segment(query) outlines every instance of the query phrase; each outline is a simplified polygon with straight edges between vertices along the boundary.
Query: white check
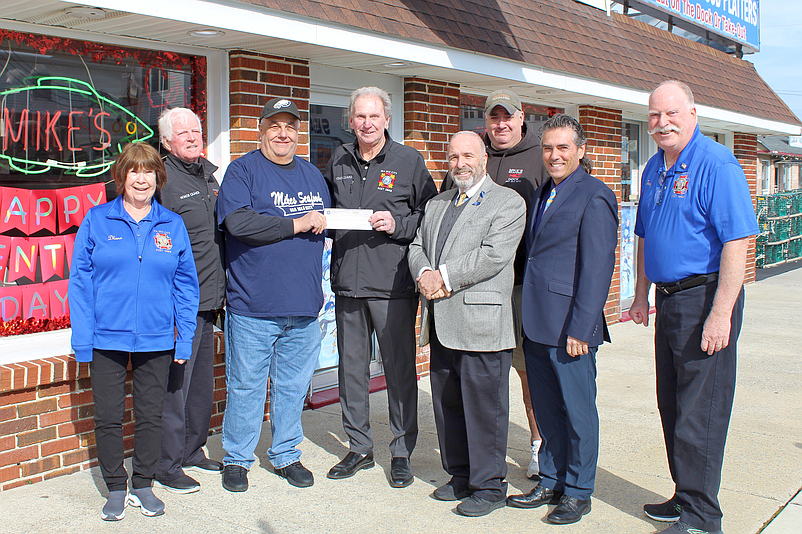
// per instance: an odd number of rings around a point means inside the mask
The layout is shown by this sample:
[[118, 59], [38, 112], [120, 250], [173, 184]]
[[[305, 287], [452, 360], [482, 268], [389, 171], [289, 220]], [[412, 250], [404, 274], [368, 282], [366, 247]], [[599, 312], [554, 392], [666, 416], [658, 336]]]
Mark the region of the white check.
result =
[[373, 214], [373, 210], [365, 209], [349, 209], [327, 208], [323, 212], [326, 218], [327, 229], [360, 230], [373, 230], [373, 226], [368, 222], [368, 218]]

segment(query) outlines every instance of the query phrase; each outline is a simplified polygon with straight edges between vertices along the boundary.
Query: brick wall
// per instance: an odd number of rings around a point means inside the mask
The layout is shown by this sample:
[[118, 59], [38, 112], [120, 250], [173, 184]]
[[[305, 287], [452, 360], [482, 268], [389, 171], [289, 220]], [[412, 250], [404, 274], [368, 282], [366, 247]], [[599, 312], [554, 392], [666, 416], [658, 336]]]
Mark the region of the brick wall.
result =
[[[460, 108], [460, 90], [458, 84], [418, 78], [405, 78], [404, 83], [404, 144], [418, 150], [422, 155], [438, 189], [444, 178], [448, 167], [446, 156], [447, 145], [451, 136], [459, 130]], [[428, 374], [430, 358], [429, 346], [419, 348], [417, 344], [416, 364], [418, 375]], [[420, 332], [420, 308], [417, 313], [416, 325], [416, 342]]]
[[238, 157], [252, 150], [259, 148], [258, 119], [262, 108], [267, 101], [276, 97], [284, 97], [293, 101], [301, 112], [302, 122], [296, 151], [296, 155], [309, 159], [309, 120], [310, 70], [307, 61], [241, 51], [230, 52], [230, 149], [232, 161]]
[[457, 84], [419, 78], [406, 78], [404, 82], [404, 144], [416, 148], [422, 155], [439, 189], [447, 170], [446, 150], [450, 137], [459, 130], [460, 110], [460, 90]]
[[[749, 187], [753, 203], [756, 207], [757, 185], [757, 136], [754, 134], [734, 133], [734, 154], [743, 168]], [[745, 283], [751, 283], [755, 281], [756, 258], [755, 255], [755, 237], [751, 237], [750, 240], [747, 256], [745, 276]]]
[[[610, 109], [591, 106], [580, 106], [578, 119], [585, 131], [587, 140], [586, 154], [593, 162], [594, 166], [593, 175], [607, 184], [614, 191], [619, 207], [619, 219], [621, 215], [620, 207], [622, 198], [621, 179], [622, 114], [620, 110]], [[608, 323], [618, 322], [621, 314], [620, 299], [620, 226], [619, 226], [615, 268], [613, 274], [607, 302], [605, 306], [605, 315]]]
[[[94, 411], [88, 363], [77, 363], [71, 355], [0, 366], [0, 490], [5, 490], [90, 468], [97, 465], [93, 421]], [[215, 341], [215, 385], [212, 430], [220, 431], [225, 403], [225, 385], [222, 334], [217, 334]], [[134, 429], [130, 368], [125, 388], [128, 395], [123, 425], [124, 447], [128, 456], [132, 453]]]

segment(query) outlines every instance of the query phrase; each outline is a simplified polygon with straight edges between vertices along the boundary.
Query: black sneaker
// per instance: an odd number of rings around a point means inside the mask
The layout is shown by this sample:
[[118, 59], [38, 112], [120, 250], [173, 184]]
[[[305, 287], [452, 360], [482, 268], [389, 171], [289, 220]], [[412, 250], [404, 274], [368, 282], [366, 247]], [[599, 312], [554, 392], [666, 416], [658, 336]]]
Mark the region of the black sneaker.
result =
[[186, 494], [199, 491], [200, 485], [196, 480], [189, 476], [182, 473], [177, 479], [167, 480], [156, 479], [157, 484], [158, 484], [170, 492], [181, 494]]
[[276, 474], [287, 480], [292, 485], [298, 487], [311, 487], [314, 483], [313, 473], [304, 467], [300, 461], [297, 461], [289, 465], [279, 469], [275, 469]]
[[207, 458], [203, 458], [203, 459], [192, 465], [187, 465], [183, 466], [183, 470], [189, 470], [197, 472], [211, 473], [218, 472], [216, 473], [222, 472], [223, 468], [223, 464], [221, 462]]
[[248, 488], [248, 481], [247, 477], [248, 471], [246, 468], [232, 464], [225, 465], [223, 471], [222, 484], [225, 489], [232, 492], [245, 492]]
[[643, 507], [645, 515], [656, 521], [665, 522], [675, 522], [679, 521], [682, 508], [674, 495], [670, 500], [659, 504], [647, 504]]

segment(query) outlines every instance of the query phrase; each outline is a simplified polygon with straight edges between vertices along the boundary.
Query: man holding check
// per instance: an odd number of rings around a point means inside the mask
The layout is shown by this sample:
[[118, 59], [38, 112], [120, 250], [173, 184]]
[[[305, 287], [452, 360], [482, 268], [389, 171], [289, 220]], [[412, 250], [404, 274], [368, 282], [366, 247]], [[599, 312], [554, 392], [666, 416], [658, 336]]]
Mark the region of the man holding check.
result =
[[372, 353], [372, 333], [376, 333], [387, 383], [390, 425], [394, 436], [390, 446], [392, 457], [390, 483], [391, 487], [406, 487], [414, 481], [409, 460], [417, 439], [417, 391], [415, 361], [415, 317], [418, 303], [414, 278], [410, 273], [406, 262], [407, 247], [414, 237], [427, 201], [437, 194], [437, 189], [421, 155], [416, 150], [392, 141], [387, 131], [391, 114], [391, 100], [386, 92], [376, 87], [364, 87], [352, 92], [349, 109], [350, 123], [356, 136], [356, 142], [338, 147], [323, 174], [330, 186], [334, 208], [373, 210], [368, 220], [373, 230], [340, 229], [332, 233], [334, 241], [331, 268], [331, 282], [334, 293], [339, 357], [339, 391], [344, 429], [350, 440], [350, 452], [328, 472], [328, 478], [339, 479], [352, 477], [357, 471], [374, 465], [372, 440], [369, 418], [369, 366]]

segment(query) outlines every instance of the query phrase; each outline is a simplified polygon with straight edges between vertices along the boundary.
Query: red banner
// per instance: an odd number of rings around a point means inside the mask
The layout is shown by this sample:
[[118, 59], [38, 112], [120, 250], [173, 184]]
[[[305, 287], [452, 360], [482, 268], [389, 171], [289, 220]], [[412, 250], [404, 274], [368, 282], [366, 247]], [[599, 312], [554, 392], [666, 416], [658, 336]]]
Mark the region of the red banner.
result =
[[0, 232], [16, 229], [26, 234], [28, 233], [29, 221], [29, 208], [31, 195], [31, 191], [26, 189], [8, 188], [3, 188], [2, 202], [0, 205]]
[[82, 221], [84, 214], [82, 199], [81, 188], [70, 188], [66, 189], [61, 189], [57, 190], [58, 219], [59, 232], [63, 232], [74, 226], [78, 227]]
[[7, 279], [8, 282], [12, 282], [22, 278], [27, 278], [31, 281], [35, 280], [38, 251], [38, 240], [19, 237], [11, 237], [11, 252], [9, 256]]
[[0, 236], [0, 283], [5, 280], [6, 270], [8, 263], [8, 258], [10, 254], [11, 246], [11, 237], [5, 236]]
[[27, 319], [32, 317], [38, 319], [50, 318], [49, 312], [50, 290], [43, 284], [33, 284], [31, 285], [22, 286], [23, 292], [23, 318]]
[[56, 318], [69, 315], [68, 279], [54, 282], [42, 284], [34, 284], [23, 286], [14, 286], [0, 287], [0, 320], [6, 322], [16, 319], [26, 320], [31, 318], [38, 319]]
[[23, 307], [23, 292], [22, 287], [14, 286], [0, 287], [0, 318], [4, 321], [9, 321], [16, 318], [21, 318]]
[[55, 234], [57, 223], [57, 196], [55, 190], [32, 190], [30, 195], [28, 235], [32, 235], [40, 231], [45, 230]]
[[48, 237], [38, 238], [39, 252], [40, 257], [39, 261], [43, 282], [47, 282], [54, 278], [60, 279], [64, 279], [64, 271], [65, 249], [63, 236]]
[[61, 280], [44, 284], [49, 290], [50, 313], [52, 318], [63, 316], [69, 316], [68, 280]]
[[76, 237], [76, 234], [69, 234], [62, 236], [64, 241], [65, 249], [67, 264], [67, 270], [71, 269], [71, 261], [73, 254], [74, 245]]

